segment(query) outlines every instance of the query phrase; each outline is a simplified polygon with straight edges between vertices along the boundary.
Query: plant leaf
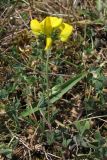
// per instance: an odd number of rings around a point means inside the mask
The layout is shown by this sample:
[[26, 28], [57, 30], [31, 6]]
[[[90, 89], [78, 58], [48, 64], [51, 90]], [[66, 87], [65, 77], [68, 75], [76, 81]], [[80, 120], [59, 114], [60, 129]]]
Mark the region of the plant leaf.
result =
[[77, 128], [81, 135], [83, 135], [85, 131], [90, 129], [90, 122], [89, 121], [85, 121], [79, 122], [81, 121], [76, 121], [75, 124], [76, 128]]

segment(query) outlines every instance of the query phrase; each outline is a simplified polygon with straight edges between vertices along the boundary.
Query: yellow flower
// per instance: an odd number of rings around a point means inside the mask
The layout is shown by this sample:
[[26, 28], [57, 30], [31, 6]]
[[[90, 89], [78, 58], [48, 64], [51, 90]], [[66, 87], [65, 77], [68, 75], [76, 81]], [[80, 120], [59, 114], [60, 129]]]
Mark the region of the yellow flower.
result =
[[61, 41], [66, 42], [67, 41], [69, 37], [72, 33], [74, 29], [73, 26], [70, 25], [66, 23], [63, 23], [60, 27], [61, 32], [59, 36], [59, 37]]
[[30, 26], [30, 27], [32, 31], [36, 36], [40, 34], [41, 34], [42, 30], [41, 24], [40, 24], [38, 20], [34, 19], [32, 21], [31, 19]]
[[41, 23], [42, 28], [44, 32], [46, 35], [50, 33], [51, 34], [53, 30], [58, 28], [62, 23], [63, 22], [62, 18], [52, 17], [46, 17]]
[[46, 40], [46, 45], [45, 50], [49, 50], [47, 49], [51, 48], [52, 44], [52, 38], [51, 37], [47, 37]]
[[45, 50], [47, 50], [51, 48], [52, 44], [52, 40], [51, 36], [54, 30], [59, 30], [61, 31], [59, 35], [60, 40], [63, 41], [67, 41], [67, 40], [72, 33], [73, 31], [73, 27], [70, 25], [66, 23], [63, 23], [63, 22], [62, 18], [60, 18], [48, 16], [49, 17], [47, 17], [41, 22], [39, 22], [39, 21], [35, 19], [31, 20], [30, 25], [32, 32], [37, 36], [41, 34], [47, 35], [46, 36], [46, 45]]

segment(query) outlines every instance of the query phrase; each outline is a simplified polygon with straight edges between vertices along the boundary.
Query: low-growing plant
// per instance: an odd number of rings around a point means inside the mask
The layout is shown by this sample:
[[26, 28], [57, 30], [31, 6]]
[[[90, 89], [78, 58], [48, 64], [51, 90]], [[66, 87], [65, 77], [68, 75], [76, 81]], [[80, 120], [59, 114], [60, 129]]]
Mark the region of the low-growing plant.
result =
[[[7, 66], [8, 72], [6, 75], [6, 81], [2, 84], [0, 92], [0, 98], [2, 103], [0, 103], [0, 110], [3, 114], [3, 118], [0, 117], [1, 132], [0, 134], [3, 139], [0, 139], [1, 142], [0, 147], [0, 154], [9, 159], [14, 159], [14, 157], [20, 159], [34, 159], [32, 158], [49, 159], [103, 159], [107, 157], [106, 118], [106, 99], [105, 86], [106, 78], [104, 74], [106, 63], [101, 49], [103, 42], [99, 44], [99, 37], [97, 37], [98, 31], [95, 31], [99, 28], [102, 30], [106, 31], [106, 27], [100, 28], [104, 23], [104, 19], [101, 18], [100, 10], [104, 15], [105, 11], [102, 2], [96, 0], [96, 6], [97, 10], [92, 9], [92, 10], [86, 8], [78, 10], [78, 14], [82, 20], [82, 18], [90, 19], [90, 21], [86, 21], [85, 26], [83, 20], [81, 21], [73, 22], [73, 26], [68, 23], [67, 24], [63, 18], [52, 16], [48, 16], [39, 22], [37, 19], [32, 19], [30, 23], [30, 32], [26, 29], [18, 33], [16, 40], [13, 39], [9, 52], [1, 55], [2, 62], [2, 66]], [[29, 19], [28, 14], [25, 9], [25, 11], [21, 13], [21, 17], [24, 23]], [[6, 31], [4, 26], [0, 31], [0, 35], [3, 36]], [[7, 135], [5, 137], [5, 130], [7, 131]], [[24, 2], [28, 5], [28, 1]], [[5, 111], [6, 116], [4, 116]]]

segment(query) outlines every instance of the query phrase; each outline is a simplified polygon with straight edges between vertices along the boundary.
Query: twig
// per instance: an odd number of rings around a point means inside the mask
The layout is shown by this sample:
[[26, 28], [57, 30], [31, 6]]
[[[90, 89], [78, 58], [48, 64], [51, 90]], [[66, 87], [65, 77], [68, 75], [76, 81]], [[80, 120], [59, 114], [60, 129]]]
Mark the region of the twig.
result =
[[61, 157], [55, 155], [50, 153], [46, 153], [49, 155], [58, 159], [61, 159]]
[[[32, 149], [27, 146], [29, 145], [26, 145], [24, 141], [13, 133], [9, 128], [7, 124], [7, 121], [5, 124], [7, 128], [11, 134], [12, 136], [12, 140], [15, 138], [16, 139], [24, 145], [28, 150], [32, 151]], [[12, 142], [11, 140], [10, 142]], [[9, 144], [10, 146], [10, 143]]]
[[19, 17], [27, 28], [29, 29], [28, 25], [27, 25], [22, 17], [17, 10], [15, 10]]
[[74, 17], [72, 15], [66, 14], [54, 13], [44, 11], [40, 9], [36, 8], [38, 12], [44, 13], [44, 14], [53, 16], [64, 17]]
[[17, 0], [7, 13], [3, 21], [3, 25], [2, 23], [3, 26], [7, 20], [7, 18], [8, 20], [10, 16], [13, 12], [19, 1], [20, 0]]
[[[102, 115], [100, 116], [96, 116], [83, 119], [77, 121], [79, 121], [80, 122], [89, 120], [93, 119], [97, 119], [107, 117], [107, 115]], [[76, 122], [76, 121], [75, 120], [75, 122]]]

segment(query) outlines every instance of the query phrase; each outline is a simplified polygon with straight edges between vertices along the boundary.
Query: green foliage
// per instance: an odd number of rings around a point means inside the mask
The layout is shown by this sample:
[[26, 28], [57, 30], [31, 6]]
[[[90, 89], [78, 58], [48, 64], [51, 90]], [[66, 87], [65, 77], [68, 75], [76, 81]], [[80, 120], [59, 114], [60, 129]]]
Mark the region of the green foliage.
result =
[[[75, 77], [69, 80], [63, 84], [61, 85], [54, 86], [50, 91], [49, 99], [49, 103], [50, 105], [54, 103], [58, 100], [67, 92], [77, 83], [88, 74], [86, 73], [80, 73], [82, 74], [78, 75]], [[24, 111], [22, 114], [21, 112], [21, 116], [27, 116], [34, 112], [39, 110], [40, 107], [41, 109], [41, 107], [46, 105], [47, 101], [47, 97], [42, 97], [41, 95], [41, 99], [40, 99], [38, 104], [37, 104], [36, 108], [32, 109], [27, 109], [27, 111]]]
[[81, 122], [77, 121], [76, 123], [75, 121], [75, 125], [81, 136], [83, 136], [83, 135], [85, 131], [90, 129], [90, 125], [89, 121], [83, 121]]
[[9, 147], [2, 145], [0, 145], [0, 154], [2, 154], [6, 156], [6, 158], [11, 159], [12, 157], [12, 149]]
[[[7, 24], [1, 27], [0, 34], [2, 41], [1, 50], [3, 50], [2, 54], [0, 54], [1, 63], [0, 64], [0, 69], [3, 68], [0, 74], [0, 120], [1, 124], [0, 135], [0, 154], [4, 156], [8, 159], [13, 159], [14, 150], [21, 149], [21, 156], [25, 154], [27, 158], [31, 154], [30, 158], [34, 155], [36, 159], [38, 152], [41, 157], [48, 159], [53, 159], [58, 157], [60, 159], [99, 160], [107, 158], [107, 135], [106, 118], [107, 94], [106, 87], [107, 89], [106, 67], [107, 59], [106, 55], [107, 27], [106, 22], [107, 12], [106, 7], [107, 9], [106, 1], [98, 0], [95, 1], [78, 3], [73, 9], [75, 13], [71, 14], [73, 18], [73, 24], [75, 28], [74, 34], [68, 42], [63, 44], [58, 41], [57, 33], [53, 32], [52, 37], [56, 43], [48, 57], [50, 61], [47, 61], [47, 55], [44, 50], [45, 44], [45, 36], [41, 35], [37, 38], [33, 37], [30, 31], [27, 31], [28, 36], [23, 40], [22, 32], [24, 24], [29, 24], [29, 13], [25, 11], [27, 7], [23, 8], [24, 6], [29, 5], [28, 1], [22, 1], [18, 3], [20, 18], [19, 26], [13, 26], [9, 28], [15, 28], [15, 38], [13, 33], [11, 43], [6, 39], [12, 31], [8, 30]], [[2, 8], [15, 5], [16, 1], [4, 1], [0, 1]], [[5, 74], [5, 80], [2, 80], [2, 75]], [[21, 27], [21, 17], [23, 20], [23, 24]], [[3, 19], [5, 19], [5, 11], [3, 14]], [[21, 32], [21, 38], [17, 32]], [[32, 11], [32, 4], [30, 4], [31, 9]]]

